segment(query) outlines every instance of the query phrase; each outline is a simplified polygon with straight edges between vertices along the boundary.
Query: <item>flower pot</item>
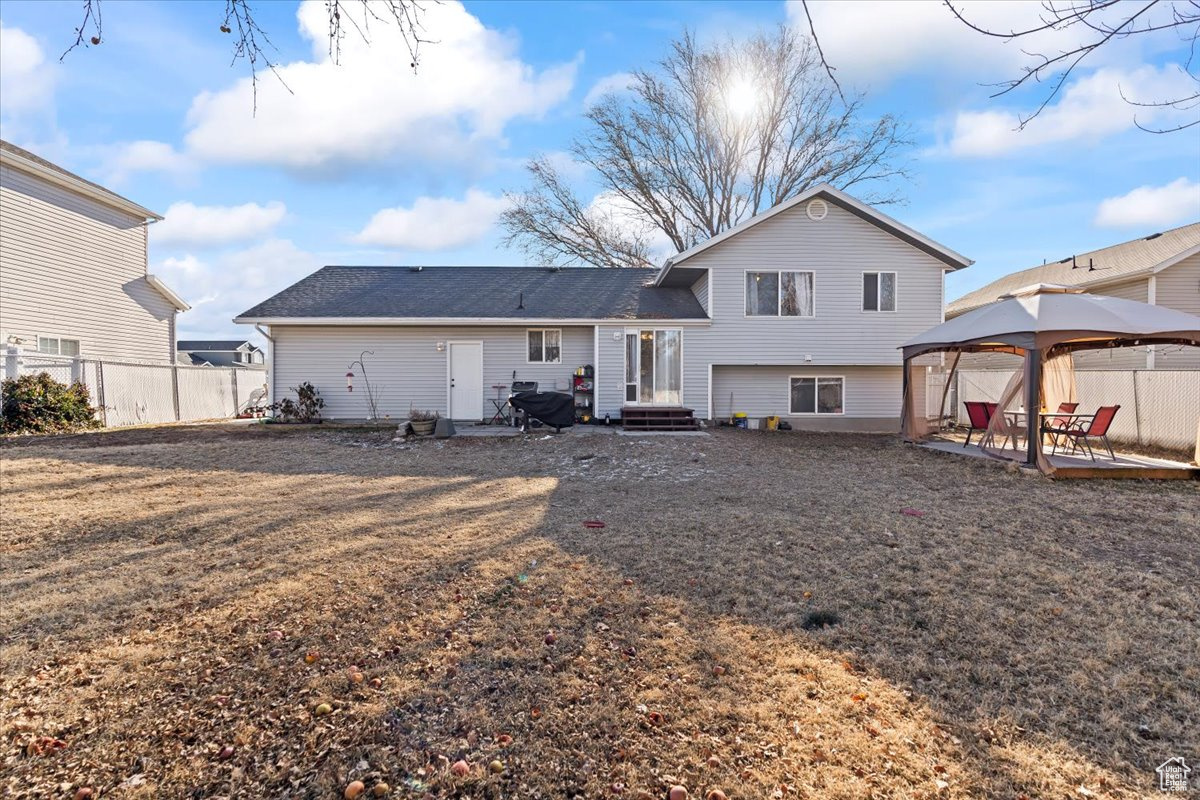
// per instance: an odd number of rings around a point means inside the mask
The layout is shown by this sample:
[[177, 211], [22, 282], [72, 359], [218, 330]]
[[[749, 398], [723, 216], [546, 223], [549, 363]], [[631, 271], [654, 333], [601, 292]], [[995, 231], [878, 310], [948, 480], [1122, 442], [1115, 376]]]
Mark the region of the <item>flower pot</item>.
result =
[[423, 436], [427, 436], [433, 433], [436, 423], [436, 419], [429, 419], [427, 420], [410, 420], [409, 423], [415, 435]]

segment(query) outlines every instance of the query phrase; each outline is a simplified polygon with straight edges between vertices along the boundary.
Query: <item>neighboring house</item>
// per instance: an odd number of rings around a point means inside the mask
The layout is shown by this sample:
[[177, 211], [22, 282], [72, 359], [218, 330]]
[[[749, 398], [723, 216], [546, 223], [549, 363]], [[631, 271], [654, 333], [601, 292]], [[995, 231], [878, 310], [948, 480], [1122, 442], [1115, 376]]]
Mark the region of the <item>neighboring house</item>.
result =
[[180, 363], [205, 366], [265, 367], [265, 359], [263, 350], [251, 342], [244, 340], [179, 340], [176, 347]]
[[326, 267], [239, 316], [235, 322], [265, 326], [273, 398], [306, 380], [322, 391], [327, 417], [365, 418], [365, 391], [346, 391], [344, 374], [363, 350], [381, 414], [404, 417], [412, 406], [471, 421], [491, 416], [490, 402], [515, 379], [537, 381], [540, 389], [567, 391], [576, 367], [594, 365], [596, 417], [619, 417], [626, 406], [688, 407], [700, 418], [721, 419], [736, 411], [755, 416], [780, 415], [800, 429], [897, 430], [902, 387], [900, 343], [942, 321], [944, 272], [968, 266], [972, 262], [836, 189], [820, 185], [672, 258], [659, 270], [504, 267]]
[[174, 363], [176, 314], [190, 307], [148, 271], [147, 225], [163, 217], [7, 142], [0, 141], [0, 348], [17, 347], [24, 351], [89, 358]]
[[[947, 307], [946, 316], [951, 318], [996, 301], [1003, 295], [1017, 289], [1039, 283], [1073, 286], [1091, 293], [1119, 297], [1200, 315], [1200, 226], [1200, 222], [1074, 256], [1007, 275], [954, 301]], [[1188, 347], [1155, 346], [1076, 353], [1076, 367], [1082, 369], [1200, 369], [1200, 350]], [[963, 355], [960, 367], [1010, 366], [1015, 360], [1001, 356]]]

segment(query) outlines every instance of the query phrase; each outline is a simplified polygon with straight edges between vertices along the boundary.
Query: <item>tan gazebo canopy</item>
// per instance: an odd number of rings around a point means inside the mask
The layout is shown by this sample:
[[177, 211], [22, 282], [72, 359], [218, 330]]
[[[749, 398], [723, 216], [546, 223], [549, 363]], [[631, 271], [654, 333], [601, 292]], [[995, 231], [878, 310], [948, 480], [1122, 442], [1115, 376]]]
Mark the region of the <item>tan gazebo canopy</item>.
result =
[[[932, 352], [1004, 352], [1025, 356], [1024, 369], [1009, 387], [1023, 388], [1025, 409], [1033, 410], [1058, 404], [1049, 402], [1049, 394], [1058, 400], [1073, 400], [1074, 385], [1071, 355], [1074, 351], [1161, 344], [1200, 346], [1200, 317], [1167, 308], [1114, 297], [1083, 293], [1078, 289], [1061, 286], [1038, 284], [1014, 292], [997, 302], [962, 315], [934, 327], [903, 344], [905, 388], [902, 426], [905, 439], [920, 440], [929, 433], [923, 410], [916, 409], [912, 399], [913, 358]], [[1026, 415], [1027, 463], [1048, 471], [1048, 465], [1042, 457], [1038, 413]], [[1197, 457], [1200, 461], [1200, 434], [1198, 430]]]

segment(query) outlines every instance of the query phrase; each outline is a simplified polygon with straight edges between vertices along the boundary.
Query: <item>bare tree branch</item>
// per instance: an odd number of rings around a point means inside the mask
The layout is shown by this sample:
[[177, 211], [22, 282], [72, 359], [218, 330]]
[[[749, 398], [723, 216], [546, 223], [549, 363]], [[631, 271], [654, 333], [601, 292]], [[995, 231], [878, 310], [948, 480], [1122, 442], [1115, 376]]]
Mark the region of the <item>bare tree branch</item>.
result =
[[[330, 60], [339, 65], [341, 57], [341, 43], [345, 36], [347, 23], [366, 44], [371, 44], [369, 27], [371, 22], [395, 26], [407, 48], [411, 67], [415, 72], [419, 67], [421, 45], [437, 43], [426, 37], [422, 19], [426, 4], [441, 0], [325, 0], [329, 23], [328, 33]], [[218, 30], [225, 34], [235, 34], [231, 64], [244, 59], [250, 68], [254, 109], [257, 110], [257, 91], [260, 71], [267, 69], [291, 92], [270, 54], [275, 48], [268, 34], [257, 22], [254, 9], [249, 0], [224, 0], [224, 15]], [[59, 57], [61, 61], [78, 46], [98, 45], [102, 42], [101, 0], [83, 0], [83, 18], [75, 33], [75, 42]], [[348, 14], [345, 7], [353, 4], [362, 14], [363, 22], [361, 26], [353, 13]]]
[[[636, 72], [629, 94], [607, 96], [587, 111], [588, 130], [571, 145], [573, 159], [588, 168], [599, 189], [596, 202], [583, 202], [549, 161], [538, 159], [528, 165], [532, 186], [524, 192], [509, 194], [513, 206], [500, 217], [509, 243], [522, 248], [529, 256], [561, 263], [607, 266], [648, 266], [653, 254], [649, 245], [656, 237], [680, 252], [822, 181], [847, 188], [907, 175], [895, 156], [909, 144], [906, 128], [890, 115], [863, 126], [860, 98], [843, 99], [826, 74], [812, 42], [783, 27], [774, 33], [702, 48], [690, 34], [673, 43], [670, 53], [653, 69]], [[870, 195], [870, 201], [893, 202], [894, 195]]]
[[[80, 25], [75, 29], [76, 39], [60, 56], [60, 63], [65, 59], [66, 55], [80, 45], [87, 46], [88, 41], [92, 45], [98, 46], [103, 41], [102, 22], [100, 0], [83, 0], [83, 18]], [[93, 35], [88, 38], [87, 33], [89, 29], [93, 31]]]
[[811, 38], [817, 49], [819, 56], [828, 76], [837, 90], [840, 98], [845, 102], [845, 97], [839, 84], [834, 75], [835, 68], [830, 64], [824, 53], [814, 25], [808, 4], [808, 0], [801, 0], [801, 4], [805, 14], [809, 27]]
[[[1031, 82], [1049, 81], [1051, 87], [1032, 114], [1019, 119], [1018, 131], [1040, 115], [1059, 94], [1070, 77], [1083, 62], [1112, 41], [1167, 30], [1177, 31], [1183, 40], [1189, 42], [1189, 57], [1183, 70], [1200, 87], [1200, 78], [1192, 70], [1197, 39], [1200, 35], [1200, 3], [1195, 0], [1176, 0], [1171, 3], [1172, 15], [1170, 21], [1156, 22], [1149, 20], [1148, 13], [1166, 0], [1149, 0], [1135, 3], [1130, 0], [1068, 0], [1064, 2], [1044, 0], [1039, 24], [1022, 30], [996, 31], [973, 22], [949, 0], [943, 2], [962, 24], [982, 35], [1007, 41], [1017, 41], [1039, 34], [1057, 33], [1061, 35], [1073, 29], [1085, 30], [1089, 35], [1084, 40], [1053, 55], [1023, 50], [1034, 62], [1023, 67], [1019, 77], [991, 85], [998, 89], [991, 97], [1000, 97]], [[1146, 107], [1188, 109], [1189, 96], [1156, 102], [1131, 104]], [[1186, 129], [1200, 123], [1199, 115], [1195, 120], [1159, 129], [1147, 128], [1135, 119], [1138, 128], [1149, 132], [1164, 133]], [[1123, 12], [1113, 21], [1106, 20], [1104, 12], [1111, 10]]]

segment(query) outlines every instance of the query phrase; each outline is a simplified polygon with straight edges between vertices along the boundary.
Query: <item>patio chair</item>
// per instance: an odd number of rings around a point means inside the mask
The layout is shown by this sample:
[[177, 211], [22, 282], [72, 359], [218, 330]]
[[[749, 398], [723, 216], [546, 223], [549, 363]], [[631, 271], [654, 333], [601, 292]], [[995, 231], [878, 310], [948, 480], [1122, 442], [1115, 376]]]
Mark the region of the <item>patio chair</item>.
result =
[[976, 431], [986, 432], [996, 404], [991, 404], [980, 401], [964, 401], [968, 416], [968, 432], [966, 441], [963, 446], [967, 447], [970, 443], [972, 434]]
[[1075, 402], [1061, 402], [1056, 413], [1067, 416], [1055, 416], [1045, 419], [1042, 424], [1041, 433], [1050, 437], [1051, 442], [1056, 444], [1064, 429], [1071, 427], [1074, 418], [1072, 416], [1077, 409], [1079, 404]]
[[[1121, 405], [1103, 406], [1098, 409], [1086, 428], [1079, 426], [1069, 427], [1061, 431], [1061, 435], [1067, 438], [1075, 451], [1081, 447], [1088, 453], [1092, 461], [1096, 460], [1090, 443], [1090, 439], [1098, 439], [1103, 443], [1111, 459], [1115, 461], [1115, 455], [1107, 438], [1107, 433], [1116, 414]], [[1056, 451], [1056, 446], [1052, 451], [1052, 456]]]

